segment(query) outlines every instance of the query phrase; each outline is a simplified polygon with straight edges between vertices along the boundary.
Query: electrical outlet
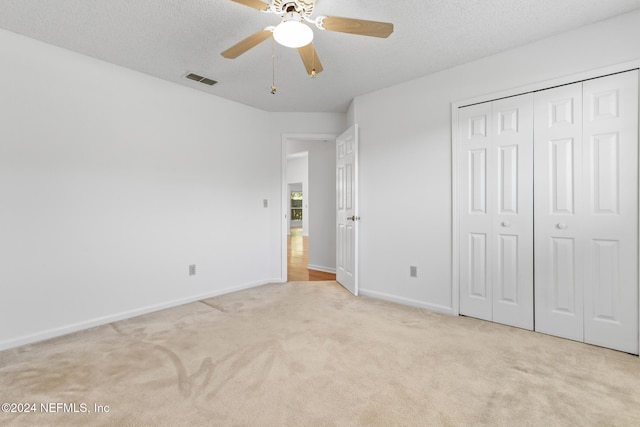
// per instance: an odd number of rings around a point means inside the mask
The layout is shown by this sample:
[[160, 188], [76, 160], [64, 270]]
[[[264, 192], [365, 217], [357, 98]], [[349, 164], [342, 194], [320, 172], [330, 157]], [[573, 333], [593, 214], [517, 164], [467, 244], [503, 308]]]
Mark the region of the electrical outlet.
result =
[[417, 277], [417, 266], [410, 266], [410, 277]]
[[191, 276], [196, 275], [196, 266], [194, 263], [193, 265], [189, 265], [189, 275]]

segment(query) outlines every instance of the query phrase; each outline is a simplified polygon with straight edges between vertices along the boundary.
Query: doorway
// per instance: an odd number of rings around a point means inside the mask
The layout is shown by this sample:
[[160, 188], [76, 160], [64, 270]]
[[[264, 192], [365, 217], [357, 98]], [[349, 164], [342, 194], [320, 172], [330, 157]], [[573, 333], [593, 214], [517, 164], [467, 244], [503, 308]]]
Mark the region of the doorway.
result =
[[335, 135], [323, 134], [284, 134], [282, 138], [283, 165], [282, 170], [282, 210], [284, 214], [282, 220], [282, 275], [283, 281], [335, 280], [335, 201]]
[[336, 279], [336, 274], [312, 269], [308, 268], [309, 259], [308, 252], [308, 237], [303, 235], [301, 226], [292, 226], [291, 231], [288, 237], [288, 256], [287, 265], [288, 281], [332, 281]]

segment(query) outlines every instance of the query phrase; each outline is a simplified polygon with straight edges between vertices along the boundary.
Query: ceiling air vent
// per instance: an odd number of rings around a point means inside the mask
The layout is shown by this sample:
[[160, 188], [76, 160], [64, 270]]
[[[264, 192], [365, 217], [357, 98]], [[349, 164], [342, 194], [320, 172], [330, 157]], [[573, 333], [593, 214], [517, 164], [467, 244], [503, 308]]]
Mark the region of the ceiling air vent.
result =
[[218, 82], [215, 80], [198, 75], [194, 73], [190, 73], [185, 76], [185, 77], [191, 80], [193, 80], [207, 85], [212, 86]]

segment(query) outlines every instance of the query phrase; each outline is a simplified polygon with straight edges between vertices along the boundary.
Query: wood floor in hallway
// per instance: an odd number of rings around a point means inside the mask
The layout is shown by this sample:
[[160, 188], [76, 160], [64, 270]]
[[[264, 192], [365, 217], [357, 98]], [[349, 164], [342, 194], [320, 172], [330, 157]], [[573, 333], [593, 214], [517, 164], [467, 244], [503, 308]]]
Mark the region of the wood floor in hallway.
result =
[[336, 274], [307, 269], [308, 261], [308, 237], [302, 235], [302, 227], [292, 227], [291, 232], [288, 238], [288, 281], [317, 281], [336, 280]]

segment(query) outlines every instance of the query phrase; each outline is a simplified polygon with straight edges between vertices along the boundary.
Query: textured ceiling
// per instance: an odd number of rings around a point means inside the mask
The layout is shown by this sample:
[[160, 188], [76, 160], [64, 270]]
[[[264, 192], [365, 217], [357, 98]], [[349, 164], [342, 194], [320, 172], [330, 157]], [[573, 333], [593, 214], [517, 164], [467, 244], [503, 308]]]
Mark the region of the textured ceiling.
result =
[[[0, 27], [26, 36], [228, 99], [269, 111], [344, 112], [355, 96], [393, 85], [633, 10], [640, 7], [640, 0], [402, 0], [317, 0], [313, 17], [320, 15], [338, 16], [392, 22], [396, 31], [387, 39], [382, 39], [323, 31], [314, 28], [314, 43], [325, 70], [314, 79], [308, 77], [296, 50], [275, 45], [275, 82], [278, 89], [274, 96], [270, 92], [272, 77], [272, 43], [267, 41], [234, 60], [224, 59], [220, 53], [245, 37], [269, 25], [277, 25], [279, 18], [227, 0], [0, 0]], [[183, 78], [189, 71], [219, 81], [215, 86], [209, 87]]]

